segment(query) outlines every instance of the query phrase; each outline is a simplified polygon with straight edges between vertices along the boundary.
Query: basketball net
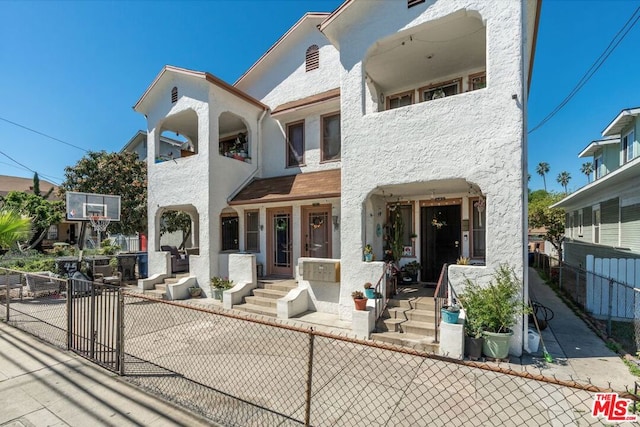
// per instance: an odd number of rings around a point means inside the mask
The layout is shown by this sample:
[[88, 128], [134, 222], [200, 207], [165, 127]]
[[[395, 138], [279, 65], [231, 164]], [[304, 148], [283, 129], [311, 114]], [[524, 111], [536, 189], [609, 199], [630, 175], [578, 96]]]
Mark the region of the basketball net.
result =
[[106, 230], [110, 222], [110, 218], [104, 216], [92, 215], [90, 218], [91, 225], [93, 229], [97, 232], [97, 245], [99, 249], [101, 246], [101, 233]]

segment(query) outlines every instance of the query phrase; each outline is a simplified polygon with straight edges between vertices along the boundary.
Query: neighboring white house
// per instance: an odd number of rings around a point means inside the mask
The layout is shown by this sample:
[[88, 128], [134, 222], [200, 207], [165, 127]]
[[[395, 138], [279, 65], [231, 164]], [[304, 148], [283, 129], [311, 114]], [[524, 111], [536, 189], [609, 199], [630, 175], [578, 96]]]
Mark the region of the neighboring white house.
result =
[[[459, 256], [471, 257], [476, 266], [449, 266], [450, 283], [459, 290], [464, 278], [486, 280], [498, 265], [508, 263], [524, 281], [523, 298], [527, 299], [526, 254], [526, 109], [540, 1], [386, 1], [348, 0], [331, 14], [311, 13], [304, 16], [232, 86], [210, 74], [166, 65], [133, 108], [148, 117], [148, 159], [156, 159], [162, 134], [167, 131], [183, 134], [192, 145], [195, 155], [160, 163], [148, 162], [150, 273], [167, 271], [166, 255], [159, 251], [159, 220], [163, 210], [178, 209], [189, 213], [194, 220], [193, 247], [199, 247], [199, 255], [190, 256], [190, 272], [208, 293], [208, 278], [227, 273], [227, 254], [240, 251], [254, 253], [268, 276], [296, 277], [299, 258], [334, 258], [340, 261], [340, 283], [313, 288], [314, 307], [351, 320], [353, 305], [350, 292], [378, 279], [384, 270], [382, 262], [363, 263], [363, 246], [372, 244], [376, 259], [382, 260], [395, 224], [389, 220], [399, 212], [403, 222], [403, 264], [416, 259], [422, 264], [422, 281], [435, 282], [444, 263], [454, 263]], [[523, 329], [520, 324], [510, 352], [521, 353]]]
[[640, 185], [640, 143], [637, 137], [640, 133], [640, 108], [623, 109], [602, 132], [603, 139], [592, 141], [578, 156], [582, 158], [592, 158], [594, 167], [593, 181], [552, 206], [566, 209], [566, 216], [564, 258], [567, 263], [579, 267], [586, 268], [586, 256], [591, 255], [597, 258], [633, 258], [640, 259]]

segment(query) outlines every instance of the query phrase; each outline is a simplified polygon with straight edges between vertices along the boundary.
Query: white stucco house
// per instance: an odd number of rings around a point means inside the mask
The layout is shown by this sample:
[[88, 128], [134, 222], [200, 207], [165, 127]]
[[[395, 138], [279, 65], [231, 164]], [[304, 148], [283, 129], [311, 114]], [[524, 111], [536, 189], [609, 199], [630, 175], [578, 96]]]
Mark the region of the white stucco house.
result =
[[[167, 208], [187, 211], [194, 221], [193, 245], [199, 254], [189, 257], [189, 273], [208, 292], [209, 277], [227, 275], [229, 253], [252, 253], [267, 275], [304, 278], [300, 263], [310, 258], [335, 260], [339, 265], [339, 278], [322, 282], [299, 280], [307, 288], [308, 308], [328, 312], [350, 321], [353, 312], [352, 291], [381, 278], [383, 262], [363, 262], [363, 247], [371, 243], [376, 260], [382, 260], [397, 229], [402, 245], [402, 264], [418, 260], [422, 282], [437, 282], [443, 263], [454, 263], [459, 256], [471, 257], [474, 266], [449, 266], [451, 286], [461, 285], [464, 277], [486, 279], [499, 264], [508, 263], [523, 280], [524, 299], [527, 295], [526, 260], [526, 108], [540, 2], [535, 0], [497, 2], [476, 0], [418, 1], [386, 1], [348, 0], [332, 13], [307, 13], [232, 85], [208, 73], [166, 65], [133, 107], [148, 118], [148, 159], [156, 159], [163, 131], [179, 132], [193, 145], [193, 155], [162, 163], [148, 162], [149, 208], [149, 272], [168, 272], [166, 253], [160, 251], [158, 233], [160, 216]], [[511, 353], [521, 353], [523, 331], [519, 324]], [[391, 218], [402, 217], [402, 228]]]

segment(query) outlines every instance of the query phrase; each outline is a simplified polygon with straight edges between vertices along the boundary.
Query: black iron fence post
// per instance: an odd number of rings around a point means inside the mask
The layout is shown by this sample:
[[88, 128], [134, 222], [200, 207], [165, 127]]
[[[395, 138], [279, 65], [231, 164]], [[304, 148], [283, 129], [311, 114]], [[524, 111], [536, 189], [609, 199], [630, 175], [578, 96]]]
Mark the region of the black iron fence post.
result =
[[73, 304], [72, 300], [73, 288], [73, 284], [72, 280], [67, 280], [66, 287], [67, 291], [66, 298], [67, 325], [67, 350], [71, 350], [72, 346], [72, 335], [73, 331], [72, 329], [74, 313], [73, 312]]
[[124, 296], [122, 291], [119, 289], [117, 289], [118, 295], [117, 318], [117, 335], [116, 342], [117, 364], [118, 364], [117, 368], [119, 375], [124, 376], [125, 372], [124, 359]]
[[607, 335], [611, 337], [611, 330], [612, 316], [613, 294], [613, 279], [609, 279], [609, 288], [608, 303], [607, 324]]
[[6, 312], [5, 316], [6, 318], [6, 322], [8, 323], [10, 319], [10, 292], [9, 277], [8, 272], [9, 271], [5, 270], [5, 275], [6, 295]]
[[313, 364], [314, 352], [314, 344], [315, 336], [312, 330], [309, 334], [309, 356], [308, 361], [307, 384], [306, 394], [305, 411], [305, 425], [306, 427], [310, 426], [310, 409], [311, 405], [312, 383]]

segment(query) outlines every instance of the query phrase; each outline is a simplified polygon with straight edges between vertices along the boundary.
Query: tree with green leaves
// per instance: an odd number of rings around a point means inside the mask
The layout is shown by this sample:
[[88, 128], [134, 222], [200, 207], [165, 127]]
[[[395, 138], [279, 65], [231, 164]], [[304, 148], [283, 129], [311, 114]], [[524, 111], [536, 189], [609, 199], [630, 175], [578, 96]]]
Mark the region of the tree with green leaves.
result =
[[180, 211], [166, 211], [162, 213], [161, 219], [160, 236], [164, 235], [164, 234], [178, 231], [182, 231], [183, 235], [183, 239], [179, 249], [183, 249], [191, 234], [191, 227], [192, 223], [191, 218], [186, 212]]
[[581, 167], [581, 173], [585, 174], [586, 175], [588, 179], [588, 183], [590, 183], [590, 180], [591, 174], [594, 171], [593, 164], [592, 162], [585, 162], [587, 163], [583, 163]]
[[543, 179], [544, 187], [545, 191], [547, 190], [546, 183], [546, 174], [549, 172], [550, 168], [549, 164], [545, 162], [540, 162], [537, 167], [536, 171]]
[[3, 207], [12, 210], [18, 214], [27, 217], [31, 219], [32, 235], [28, 242], [28, 249], [41, 249], [41, 243], [46, 236], [50, 226], [60, 223], [64, 217], [64, 202], [58, 200], [54, 201], [48, 200], [41, 196], [38, 188], [38, 194], [29, 193], [18, 191], [12, 191], [2, 198]]
[[544, 190], [538, 190], [533, 192], [529, 196], [529, 211], [528, 218], [530, 227], [541, 228], [545, 228], [544, 240], [549, 241], [557, 251], [561, 260], [562, 258], [562, 244], [565, 234], [565, 214], [564, 209], [558, 208], [551, 208], [550, 206], [564, 198], [563, 194], [549, 193]]
[[108, 153], [104, 151], [89, 152], [78, 161], [75, 166], [65, 167], [65, 179], [61, 186], [61, 192], [71, 191], [115, 195], [121, 196], [121, 221], [111, 223], [108, 230], [112, 233], [133, 234], [137, 232], [147, 232], [147, 175], [146, 164], [139, 160], [136, 153], [130, 152]]
[[569, 181], [570, 181], [571, 177], [570, 173], [566, 172], [568, 171], [564, 171], [559, 174], [557, 178], [557, 182], [562, 185], [565, 191], [565, 195], [568, 194], [568, 189], [567, 189]]
[[0, 209], [0, 249], [4, 251], [8, 249], [19, 241], [27, 240], [29, 238], [31, 230], [31, 220], [26, 216], [21, 215], [15, 211], [4, 207]]

